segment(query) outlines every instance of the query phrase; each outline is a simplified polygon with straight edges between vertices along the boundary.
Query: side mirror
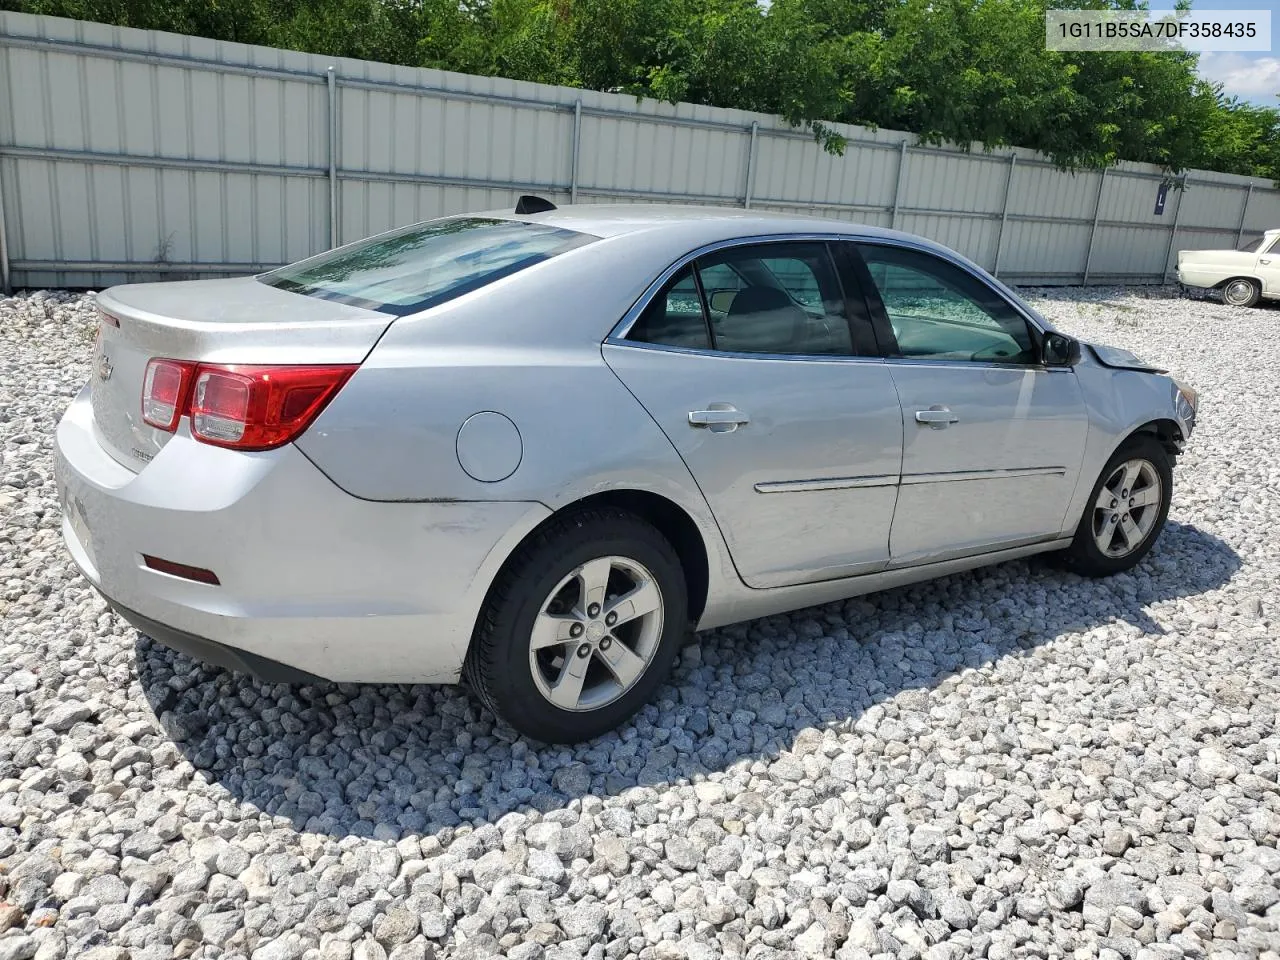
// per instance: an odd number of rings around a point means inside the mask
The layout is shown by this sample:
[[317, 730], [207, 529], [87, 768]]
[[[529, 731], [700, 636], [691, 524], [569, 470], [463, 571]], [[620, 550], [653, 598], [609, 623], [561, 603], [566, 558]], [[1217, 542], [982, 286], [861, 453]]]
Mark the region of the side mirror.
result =
[[1079, 341], [1060, 333], [1050, 331], [1045, 333], [1042, 343], [1042, 360], [1045, 366], [1061, 367], [1066, 366], [1073, 366], [1081, 360], [1081, 347]]

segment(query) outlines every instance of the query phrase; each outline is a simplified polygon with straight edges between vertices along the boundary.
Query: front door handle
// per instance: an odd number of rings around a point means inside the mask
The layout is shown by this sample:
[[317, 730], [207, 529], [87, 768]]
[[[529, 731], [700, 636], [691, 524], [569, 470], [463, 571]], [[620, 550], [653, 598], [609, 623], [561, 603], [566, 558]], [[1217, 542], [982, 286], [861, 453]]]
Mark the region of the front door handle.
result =
[[928, 409], [916, 411], [915, 418], [918, 423], [926, 424], [933, 429], [945, 429], [952, 424], [959, 421], [959, 417], [944, 406], [935, 404]]
[[1260, 258], [1258, 263], [1265, 264], [1270, 264], [1271, 262], [1270, 258]]
[[749, 424], [749, 415], [727, 403], [717, 402], [709, 405], [709, 409], [689, 411], [688, 420], [691, 426], [706, 428], [713, 432], [731, 432], [744, 425]]

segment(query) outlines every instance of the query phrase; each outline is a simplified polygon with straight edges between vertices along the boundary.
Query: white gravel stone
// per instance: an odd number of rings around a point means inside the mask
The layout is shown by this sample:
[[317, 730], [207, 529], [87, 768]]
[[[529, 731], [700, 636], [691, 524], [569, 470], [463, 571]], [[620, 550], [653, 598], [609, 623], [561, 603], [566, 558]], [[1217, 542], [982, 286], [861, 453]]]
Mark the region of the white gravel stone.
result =
[[1280, 958], [1280, 640], [1274, 595], [1280, 576], [1280, 344], [1277, 309], [1237, 310], [1157, 289], [1026, 290], [1032, 302], [1066, 331], [1132, 350], [1174, 371], [1201, 391], [1200, 427], [1179, 462], [1169, 529], [1132, 574], [1088, 582], [1043, 562], [1017, 563], [708, 632], [682, 654], [675, 677], [629, 725], [588, 745], [548, 748], [511, 737], [458, 688], [260, 685], [153, 645], [113, 616], [64, 553], [52, 468], [52, 430], [87, 376], [95, 319], [90, 297], [45, 291], [0, 300], [0, 861], [0, 959], [421, 960], [456, 956], [609, 960], [923, 957]]

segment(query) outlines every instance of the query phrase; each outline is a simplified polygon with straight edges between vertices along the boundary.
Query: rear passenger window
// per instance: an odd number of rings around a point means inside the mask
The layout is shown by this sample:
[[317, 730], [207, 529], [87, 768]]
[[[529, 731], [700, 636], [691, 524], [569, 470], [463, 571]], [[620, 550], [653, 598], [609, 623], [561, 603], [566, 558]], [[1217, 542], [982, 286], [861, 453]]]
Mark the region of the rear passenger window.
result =
[[[762, 258], [761, 262], [797, 303], [809, 308], [826, 310], [828, 306], [824, 301], [821, 285], [814, 270], [814, 264], [803, 259], [791, 258]], [[835, 306], [838, 311], [841, 309], [837, 301]]]
[[686, 266], [674, 277], [665, 290], [653, 299], [632, 329], [630, 339], [649, 343], [697, 349], [710, 349], [710, 344], [707, 325], [692, 267]]
[[737, 353], [847, 356], [855, 353], [840, 280], [826, 242], [808, 241], [729, 247], [696, 260], [693, 270], [687, 265], [648, 306], [631, 331], [630, 339], [651, 343]]

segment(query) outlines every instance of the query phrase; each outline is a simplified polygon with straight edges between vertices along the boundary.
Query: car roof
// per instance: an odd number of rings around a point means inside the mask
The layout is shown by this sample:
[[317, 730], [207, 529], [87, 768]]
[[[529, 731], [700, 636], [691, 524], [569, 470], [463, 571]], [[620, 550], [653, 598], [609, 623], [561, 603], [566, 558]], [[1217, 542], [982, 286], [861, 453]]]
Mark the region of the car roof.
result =
[[533, 214], [515, 214], [511, 209], [490, 211], [474, 215], [542, 223], [601, 237], [614, 237], [672, 227], [693, 227], [710, 241], [782, 233], [834, 233], [865, 237], [908, 238], [908, 234], [866, 224], [818, 217], [741, 208], [689, 205], [634, 203], [630, 204], [575, 204]]

